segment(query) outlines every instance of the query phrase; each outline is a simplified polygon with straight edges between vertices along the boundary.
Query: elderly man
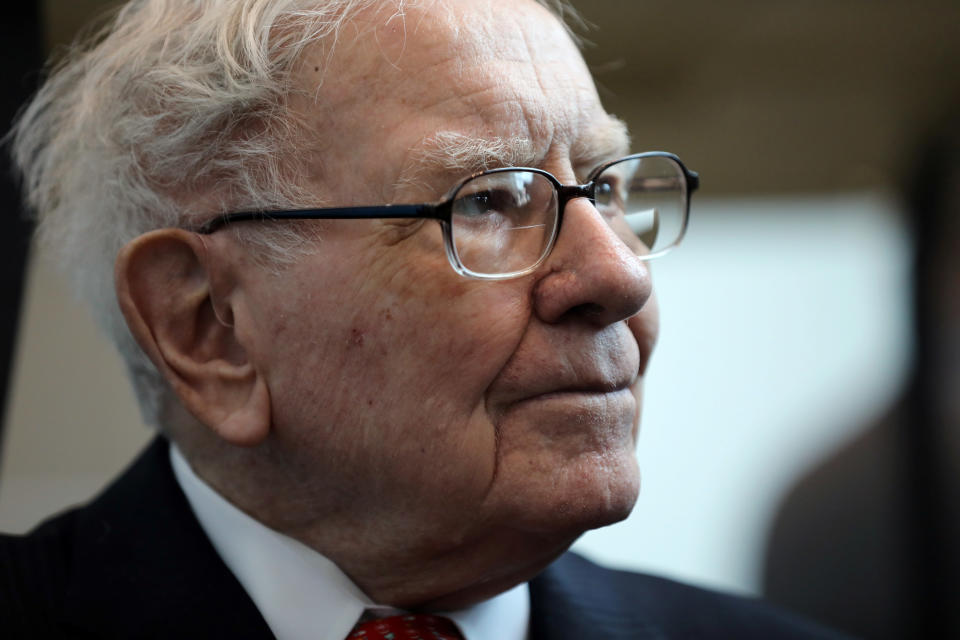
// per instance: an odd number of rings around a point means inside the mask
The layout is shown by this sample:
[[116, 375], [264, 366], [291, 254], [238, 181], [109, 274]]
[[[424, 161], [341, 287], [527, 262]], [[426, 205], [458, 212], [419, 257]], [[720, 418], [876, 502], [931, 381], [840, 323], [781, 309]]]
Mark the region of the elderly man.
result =
[[634, 453], [642, 378], [658, 329], [647, 261], [680, 240], [697, 177], [668, 153], [629, 154], [624, 125], [603, 110], [584, 62], [553, 8], [530, 0], [359, 1], [355, 0], [139, 0], [126, 5], [93, 45], [73, 51], [50, 77], [16, 126], [15, 153], [46, 241], [57, 251], [126, 359], [146, 417], [162, 434], [132, 467], [91, 504], [47, 522], [28, 537], [3, 539], [2, 625], [36, 636], [294, 638], [465, 637], [470, 640], [698, 636], [808, 637], [819, 629], [759, 604], [644, 577], [600, 569], [564, 551], [582, 532], [626, 518], [639, 492]]

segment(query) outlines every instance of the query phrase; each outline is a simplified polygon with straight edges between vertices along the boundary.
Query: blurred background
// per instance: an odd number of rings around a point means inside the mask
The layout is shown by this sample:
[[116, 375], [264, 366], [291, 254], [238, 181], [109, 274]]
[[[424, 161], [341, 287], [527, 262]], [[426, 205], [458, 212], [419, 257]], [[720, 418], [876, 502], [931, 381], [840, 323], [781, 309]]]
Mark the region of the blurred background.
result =
[[[597, 560], [740, 593], [760, 595], [855, 634], [871, 638], [960, 637], [960, 553], [960, 127], [960, 4], [954, 0], [807, 2], [585, 0], [575, 2], [587, 24], [585, 51], [607, 108], [629, 122], [636, 150], [672, 150], [702, 176], [702, 188], [694, 198], [690, 233], [681, 248], [653, 265], [662, 312], [661, 339], [648, 376], [639, 452], [644, 485], [638, 507], [627, 522], [585, 535], [576, 548]], [[27, 531], [44, 516], [90, 497], [152, 436], [142, 425], [118, 358], [55, 270], [29, 246], [29, 224], [19, 219], [15, 186], [3, 183], [7, 231], [0, 238], [0, 393], [5, 389], [0, 476], [0, 531]], [[13, 4], [2, 26], [3, 117], [7, 123], [40, 79], [41, 60], [74, 37], [80, 26], [115, 3], [104, 0], [48, 0]]]

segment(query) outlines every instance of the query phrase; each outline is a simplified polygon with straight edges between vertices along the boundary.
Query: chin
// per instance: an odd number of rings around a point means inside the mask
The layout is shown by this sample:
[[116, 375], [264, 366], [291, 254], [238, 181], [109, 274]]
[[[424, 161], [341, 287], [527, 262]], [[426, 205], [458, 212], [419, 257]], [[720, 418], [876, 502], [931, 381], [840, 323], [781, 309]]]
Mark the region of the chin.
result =
[[633, 510], [639, 495], [639, 472], [635, 459], [631, 459], [624, 469], [613, 478], [607, 478], [605, 483], [598, 481], [598, 486], [592, 491], [588, 488], [581, 499], [575, 502], [571, 514], [578, 527], [583, 531], [607, 526], [625, 520]]
[[626, 519], [631, 513], [639, 495], [640, 477], [636, 459], [631, 450], [630, 455], [625, 455], [613, 461], [607, 460], [602, 465], [590, 460], [588, 464], [576, 464], [564, 469], [553, 477], [553, 481], [546, 483], [536, 497], [537, 503], [528, 507], [522, 517], [528, 524], [531, 530], [564, 537], [576, 537], [589, 530], [607, 526]]

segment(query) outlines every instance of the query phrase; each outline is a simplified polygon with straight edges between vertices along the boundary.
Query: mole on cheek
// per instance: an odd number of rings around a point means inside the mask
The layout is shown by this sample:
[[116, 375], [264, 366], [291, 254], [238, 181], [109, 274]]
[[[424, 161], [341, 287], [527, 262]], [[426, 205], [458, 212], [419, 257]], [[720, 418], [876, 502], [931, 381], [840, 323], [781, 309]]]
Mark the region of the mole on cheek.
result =
[[364, 342], [364, 332], [356, 327], [351, 330], [350, 344], [359, 347], [363, 346]]

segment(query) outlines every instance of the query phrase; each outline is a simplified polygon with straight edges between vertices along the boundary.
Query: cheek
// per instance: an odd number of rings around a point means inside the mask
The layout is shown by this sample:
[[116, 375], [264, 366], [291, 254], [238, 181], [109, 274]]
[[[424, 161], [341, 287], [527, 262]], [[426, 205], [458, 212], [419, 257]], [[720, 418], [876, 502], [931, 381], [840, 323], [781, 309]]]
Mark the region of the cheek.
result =
[[489, 385], [512, 355], [524, 332], [529, 315], [528, 305], [522, 304], [506, 290], [482, 285], [478, 288], [465, 288], [456, 283], [448, 288], [435, 284], [415, 291], [382, 291], [373, 304], [373, 312], [358, 315], [349, 329], [356, 344], [353, 354], [357, 367], [379, 369], [384, 375], [382, 393], [389, 393], [409, 408], [428, 401], [437, 410], [442, 404], [455, 409], [463, 416], [464, 411], [482, 404]]
[[[444, 454], [438, 449], [489, 448], [494, 436], [484, 409], [487, 389], [519, 344], [530, 316], [529, 299], [515, 286], [466, 280], [453, 273], [440, 250], [439, 255], [425, 253], [400, 265], [387, 259], [388, 253], [369, 261], [362, 277], [345, 271], [327, 274], [326, 281], [334, 284], [300, 294], [289, 307], [279, 309], [268, 329], [276, 350], [270, 355], [275, 427], [297, 436], [299, 446], [316, 446], [317, 439], [347, 458], [361, 458], [390, 441], [395, 454], [402, 452]], [[478, 457], [488, 457], [492, 452], [478, 451]]]

